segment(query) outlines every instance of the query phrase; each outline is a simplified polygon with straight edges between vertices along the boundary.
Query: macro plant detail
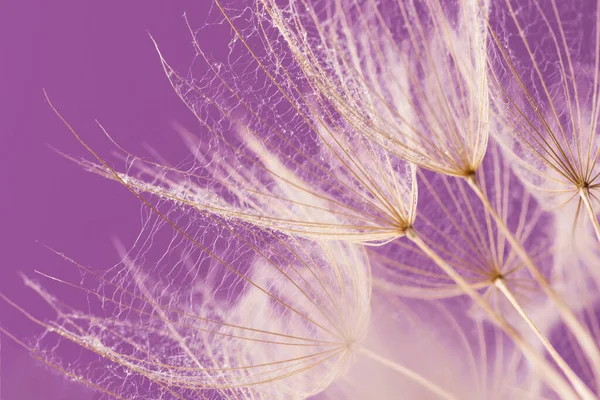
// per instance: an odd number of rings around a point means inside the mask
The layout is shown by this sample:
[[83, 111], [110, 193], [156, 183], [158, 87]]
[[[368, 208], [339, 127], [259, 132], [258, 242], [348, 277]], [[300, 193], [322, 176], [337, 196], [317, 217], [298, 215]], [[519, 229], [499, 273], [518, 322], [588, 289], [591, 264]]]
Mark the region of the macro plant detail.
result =
[[[597, 1], [579, 0], [563, 4], [553, 0], [416, 0], [376, 1], [267, 0], [233, 1], [216, 0], [206, 27], [194, 31], [195, 18], [184, 15], [195, 57], [188, 74], [172, 66], [159, 37], [150, 37], [170, 86], [199, 123], [198, 132], [180, 126], [175, 129], [190, 155], [184, 162], [138, 156], [120, 145], [105, 126], [98, 124], [127, 166], [120, 168], [96, 151], [68, 121], [67, 113], [46, 94], [50, 106], [92, 158], [67, 157], [89, 171], [119, 183], [140, 200], [145, 213], [141, 232], [131, 249], [115, 244], [123, 262], [101, 273], [56, 250], [51, 250], [82, 273], [82, 281], [76, 284], [44, 272], [23, 281], [56, 312], [56, 321], [44, 321], [0, 292], [0, 297], [45, 331], [33, 345], [13, 335], [3, 324], [0, 331], [30, 351], [38, 360], [112, 399], [359, 399], [372, 397], [386, 399], [597, 399], [600, 395], [600, 367], [597, 264], [600, 228], [597, 218], [597, 122], [599, 117], [600, 11]], [[227, 60], [216, 60], [203, 49], [204, 32], [218, 26], [231, 35]], [[65, 303], [43, 282], [81, 292], [88, 300], [89, 312]], [[72, 362], [60, 359], [61, 347], [79, 345], [88, 355]]]
[[[131, 252], [123, 256], [123, 268], [101, 276], [69, 259], [101, 288], [94, 296], [95, 300], [116, 311], [114, 317], [101, 319], [83, 314], [62, 303], [34, 282], [26, 283], [56, 309], [59, 319], [49, 330], [98, 354], [116, 364], [126, 374], [136, 374], [152, 382], [151, 390], [164, 390], [164, 395], [176, 398], [195, 397], [213, 397], [204, 391], [230, 398], [255, 390], [267, 398], [277, 396], [284, 398], [304, 397], [325, 387], [350, 360], [352, 351], [360, 344], [369, 321], [370, 271], [364, 250], [351, 244], [329, 243], [315, 244], [268, 235], [257, 237], [255, 231], [245, 232], [243, 226], [230, 227], [213, 220], [213, 226], [199, 226], [197, 230], [217, 229], [224, 247], [212, 240], [205, 248], [203, 243], [179, 243], [189, 265], [157, 265], [151, 270], [141, 269]], [[119, 393], [105, 386], [107, 393], [121, 398], [158, 396], [154, 391], [136, 395], [132, 392]], [[140, 245], [136, 252], [145, 256], [149, 266], [149, 242], [140, 237]], [[281, 378], [296, 375], [295, 385]], [[153, 278], [168, 276], [168, 280]]]
[[[578, 208], [584, 208], [593, 224], [597, 237], [600, 233], [594, 210], [596, 201], [598, 148], [596, 133], [598, 122], [599, 102], [598, 98], [600, 51], [600, 37], [596, 27], [600, 18], [597, 9], [584, 15], [578, 12], [576, 7], [597, 8], [595, 2], [567, 3], [532, 1], [528, 6], [528, 20], [523, 20], [518, 6], [507, 1], [499, 3], [507, 33], [499, 32], [495, 26], [490, 29], [495, 56], [491, 68], [501, 120], [495, 132], [524, 180], [536, 193], [545, 207], [555, 208], [578, 198]], [[524, 51], [523, 62], [516, 62], [510, 55], [512, 46], [519, 46]], [[548, 43], [541, 44], [536, 38], [542, 28], [548, 35]]]

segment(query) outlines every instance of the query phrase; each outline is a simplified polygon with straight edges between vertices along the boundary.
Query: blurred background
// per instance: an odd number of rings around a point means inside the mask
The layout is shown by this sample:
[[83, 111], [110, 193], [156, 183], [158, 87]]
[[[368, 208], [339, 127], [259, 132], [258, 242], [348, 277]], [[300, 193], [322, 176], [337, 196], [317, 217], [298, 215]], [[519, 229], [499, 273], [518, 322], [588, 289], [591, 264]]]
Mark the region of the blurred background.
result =
[[[44, 247], [49, 246], [90, 267], [104, 269], [116, 264], [119, 258], [113, 244], [115, 237], [128, 247], [135, 238], [140, 228], [141, 204], [125, 187], [89, 173], [57, 153], [53, 148], [76, 158], [89, 157], [85, 150], [52, 111], [42, 93], [44, 87], [57, 108], [80, 135], [95, 149], [109, 157], [114, 147], [95, 123], [96, 118], [120, 144], [139, 155], [148, 155], [147, 146], [160, 150], [163, 155], [172, 156], [183, 148], [173, 127], [174, 121], [197, 133], [198, 124], [178, 98], [167, 81], [148, 33], [154, 36], [171, 65], [183, 72], [192, 64], [194, 56], [190, 34], [181, 16], [186, 12], [193, 27], [203, 26], [212, 2], [200, 0], [117, 0], [95, 1], [67, 0], [22, 0], [2, 2], [0, 9], [0, 212], [0, 291], [42, 320], [53, 316], [46, 304], [22, 283], [21, 273], [45, 283], [35, 269], [77, 283], [80, 275], [76, 268]], [[6, 336], [0, 336], [0, 400], [25, 400], [94, 399], [96, 395], [44, 366]], [[41, 329], [5, 303], [0, 301], [0, 324], [28, 344]], [[223, 53], [228, 48], [214, 38], [206, 38], [205, 50]], [[54, 286], [77, 301], [85, 301], [85, 297], [62, 286]]]

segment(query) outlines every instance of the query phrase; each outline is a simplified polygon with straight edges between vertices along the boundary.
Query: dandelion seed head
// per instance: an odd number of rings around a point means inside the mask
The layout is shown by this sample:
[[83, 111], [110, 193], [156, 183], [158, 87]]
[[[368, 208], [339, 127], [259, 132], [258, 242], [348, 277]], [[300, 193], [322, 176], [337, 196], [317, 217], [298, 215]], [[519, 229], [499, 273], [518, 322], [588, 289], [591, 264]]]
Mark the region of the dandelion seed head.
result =
[[[51, 104], [52, 108], [97, 161], [78, 161], [85, 169], [123, 184], [144, 204], [142, 230], [129, 250], [114, 242], [123, 262], [101, 272], [55, 252], [83, 274], [75, 284], [39, 271], [40, 278], [84, 294], [84, 308], [66, 304], [42, 284], [26, 278], [25, 282], [57, 315], [53, 321], [41, 321], [0, 293], [1, 298], [45, 330], [31, 351], [38, 359], [112, 398], [211, 399], [397, 398], [398, 394], [411, 398], [503, 399], [561, 397], [594, 398], [598, 371], [597, 271], [598, 244], [589, 240], [590, 224], [576, 224], [583, 202], [593, 217], [597, 180], [600, 43], [590, 47], [596, 52], [574, 63], [570, 55], [587, 50], [585, 45], [568, 45], [583, 37], [563, 29], [580, 18], [572, 6], [534, 0], [516, 8], [513, 1], [439, 0], [376, 1], [257, 0], [251, 4], [216, 0], [217, 22], [204, 24], [229, 33], [228, 54], [221, 58], [208, 54], [200, 43], [208, 37], [185, 17], [192, 41], [190, 65], [171, 67], [166, 50], [153, 38], [162, 67], [177, 96], [197, 119], [197, 128], [174, 126], [181, 145], [191, 156], [176, 163], [152, 149], [153, 160], [130, 153], [99, 124], [126, 165], [116, 169], [84, 141]], [[80, 347], [87, 355], [75, 360], [53, 357], [63, 345]], [[529, 44], [541, 27], [550, 33], [534, 48]], [[573, 333], [562, 342], [552, 335], [567, 328]], [[524, 14], [535, 17], [522, 25]], [[600, 238], [596, 218], [591, 223]], [[564, 212], [551, 212], [565, 203]]]
[[[289, 40], [303, 40], [289, 32], [279, 30], [283, 11], [269, 8], [270, 4], [258, 2], [272, 19], [267, 21], [259, 11], [257, 19], [258, 29], [242, 34], [233, 27], [233, 35], [238, 38], [231, 46], [228, 65], [217, 69], [200, 48], [194, 35], [193, 42], [198, 54], [196, 64], [203, 60], [209, 70], [208, 77], [197, 79], [179, 75], [159, 52], [163, 66], [171, 83], [183, 102], [197, 117], [204, 131], [202, 138], [196, 138], [184, 129], [179, 129], [185, 143], [194, 155], [194, 164], [185, 168], [166, 167], [126, 153], [135, 166], [128, 171], [129, 179], [135, 179], [136, 188], [171, 199], [190, 208], [232, 219], [242, 220], [272, 230], [315, 239], [343, 239], [361, 243], [382, 244], [401, 236], [413, 224], [418, 196], [415, 166], [386, 151], [370, 138], [361, 134], [355, 120], [348, 119], [337, 107], [334, 99], [315, 90], [318, 83], [300, 65], [303, 61], [295, 57], [298, 48]], [[241, 48], [246, 55], [237, 55]]]
[[[144, 398], [146, 392], [162, 398], [229, 396], [236, 398], [306, 398], [323, 390], [347, 371], [353, 360], [351, 355], [363, 341], [369, 329], [371, 288], [369, 262], [364, 249], [351, 243], [329, 242], [321, 243], [264, 233], [250, 226], [230, 225], [224, 220], [209, 220], [203, 228], [195, 218], [192, 225], [182, 225], [186, 219], [183, 210], [172, 209], [169, 213], [171, 221], [180, 213], [177, 222], [197, 238], [196, 244], [176, 236], [166, 243], [165, 253], [160, 253], [155, 242], [169, 226], [152, 216], [147, 222], [135, 248], [123, 254], [123, 263], [101, 275], [77, 264], [100, 288], [92, 290], [78, 284], [61, 283], [88, 293], [90, 307], [100, 303], [104, 316], [78, 310], [61, 302], [60, 298], [49, 295], [43, 287], [30, 281], [29, 286], [57, 311], [57, 319], [39, 344], [40, 350], [52, 341], [72, 342], [97, 355], [114, 368], [123, 381], [113, 380], [105, 373], [80, 371], [83, 379], [127, 398]], [[133, 393], [138, 384], [147, 391]], [[204, 236], [195, 233], [210, 234], [211, 230], [220, 236]]]
[[[484, 156], [488, 134], [488, 103], [484, 15], [488, 6], [477, 2], [462, 2], [458, 8], [435, 1], [398, 3], [393, 6], [368, 1], [361, 5], [336, 3], [319, 14], [315, 13], [289, 20], [284, 17], [287, 10], [283, 11], [271, 0], [264, 0], [265, 7], [292, 51], [296, 61], [305, 75], [312, 78], [314, 91], [336, 110], [345, 121], [355, 127], [360, 134], [402, 159], [420, 166], [451, 175], [462, 176], [476, 170]], [[297, 5], [291, 2], [292, 14]]]
[[491, 130], [512, 158], [516, 170], [546, 208], [555, 209], [578, 197], [581, 190], [589, 192], [594, 203], [596, 199], [598, 144], [597, 134], [599, 81], [597, 72], [599, 64], [597, 27], [599, 14], [597, 4], [590, 1], [562, 2], [537, 0], [532, 2], [500, 2], [495, 5], [492, 14], [495, 24], [490, 24], [491, 44], [491, 86], [495, 94], [495, 127]]

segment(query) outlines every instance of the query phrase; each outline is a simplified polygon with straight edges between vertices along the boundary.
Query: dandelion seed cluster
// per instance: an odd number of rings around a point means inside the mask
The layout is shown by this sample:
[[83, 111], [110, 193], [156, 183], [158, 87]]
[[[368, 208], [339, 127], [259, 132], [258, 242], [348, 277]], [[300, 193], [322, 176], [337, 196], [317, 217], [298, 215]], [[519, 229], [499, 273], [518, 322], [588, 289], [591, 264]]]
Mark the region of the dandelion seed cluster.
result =
[[[170, 65], [167, 50], [153, 37], [160, 64], [175, 92], [199, 122], [198, 131], [176, 128], [190, 156], [185, 163], [133, 155], [100, 126], [128, 164], [123, 170], [92, 149], [50, 101], [51, 107], [92, 156], [77, 162], [88, 170], [122, 184], [141, 200], [145, 214], [142, 230], [131, 250], [118, 246], [123, 262], [101, 273], [57, 252], [84, 275], [81, 282], [67, 282], [40, 272], [42, 282], [27, 277], [24, 282], [56, 312], [55, 321], [43, 321], [2, 294], [1, 298], [47, 330], [32, 347], [0, 328], [47, 365], [88, 386], [107, 399], [594, 399], [600, 398], [600, 310], [598, 300], [600, 226], [598, 222], [600, 83], [600, 8], [597, 0], [286, 0], [216, 1], [208, 24], [196, 31], [194, 17], [185, 15], [195, 57], [188, 74]], [[203, 50], [204, 32], [225, 27], [231, 36], [228, 58], [217, 61]], [[90, 311], [78, 310], [44, 286], [44, 278], [85, 293]], [[78, 361], [60, 359], [60, 347], [74, 344], [87, 351]]]

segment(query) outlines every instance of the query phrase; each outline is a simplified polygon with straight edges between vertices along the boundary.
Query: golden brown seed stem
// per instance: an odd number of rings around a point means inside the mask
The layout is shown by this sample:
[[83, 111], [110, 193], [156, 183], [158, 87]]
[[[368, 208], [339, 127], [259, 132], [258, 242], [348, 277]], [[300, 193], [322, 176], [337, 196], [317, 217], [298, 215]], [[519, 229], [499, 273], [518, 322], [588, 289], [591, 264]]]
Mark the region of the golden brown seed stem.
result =
[[594, 228], [598, 240], [600, 243], [600, 225], [593, 209], [590, 198], [588, 189], [582, 188], [579, 192], [580, 196], [584, 203], [589, 216]]
[[496, 211], [474, 176], [474, 174], [466, 179], [469, 185], [482, 202], [484, 206], [494, 220], [498, 228], [506, 238], [517, 255], [525, 265], [535, 280], [540, 286], [544, 292], [553, 302], [556, 306], [562, 319], [565, 324], [573, 334], [592, 364], [594, 371], [600, 371], [600, 351], [594, 339], [588, 330], [582, 325], [573, 312], [564, 301], [554, 290], [541, 272], [534, 263], [522, 245], [508, 228], [505, 222]]
[[508, 287], [503, 279], [500, 278], [495, 280], [494, 284], [511, 304], [531, 329], [543, 345], [550, 355], [581, 397], [586, 400], [594, 400], [596, 397], [574, 372], [559, 354], [549, 341], [533, 322]]
[[426, 389], [444, 399], [451, 400], [458, 400], [458, 398], [427, 379], [421, 375], [396, 362], [390, 360], [365, 348], [360, 348], [358, 351], [376, 362], [401, 374], [419, 384]]
[[520, 349], [523, 354], [542, 375], [545, 379], [549, 386], [553, 388], [560, 396], [562, 400], [571, 399], [580, 399], [571, 387], [555, 369], [549, 365], [546, 359], [541, 355], [534, 351], [513, 326], [512, 326], [500, 315], [491, 306], [460, 274], [423, 241], [415, 230], [412, 228], [407, 230], [406, 237], [418, 246], [430, 259], [462, 288], [466, 294], [470, 296], [489, 316], [512, 340]]

